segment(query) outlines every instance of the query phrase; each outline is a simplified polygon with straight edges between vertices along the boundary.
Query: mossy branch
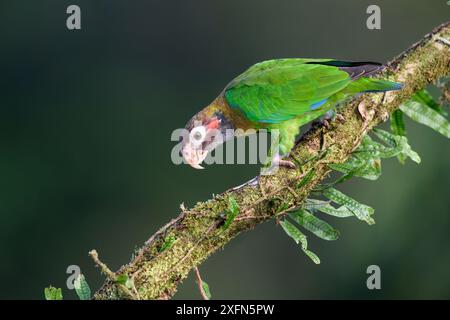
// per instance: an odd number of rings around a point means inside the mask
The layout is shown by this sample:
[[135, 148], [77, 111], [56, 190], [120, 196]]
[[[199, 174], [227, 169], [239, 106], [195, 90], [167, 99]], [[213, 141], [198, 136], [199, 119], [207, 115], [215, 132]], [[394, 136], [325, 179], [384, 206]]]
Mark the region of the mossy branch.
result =
[[[246, 184], [227, 191], [207, 201], [197, 203], [191, 210], [181, 206], [181, 214], [155, 233], [136, 254], [130, 263], [122, 267], [116, 274], [125, 274], [133, 280], [139, 298], [144, 299], [169, 299], [175, 294], [177, 287], [189, 272], [226, 244], [239, 233], [252, 229], [260, 223], [275, 217], [286, 209], [300, 206], [309, 193], [331, 172], [327, 164], [334, 163], [343, 163], [359, 145], [363, 136], [375, 126], [388, 119], [389, 115], [412, 96], [414, 92], [422, 89], [427, 85], [450, 73], [450, 23], [446, 22], [433, 31], [389, 63], [379, 73], [380, 77], [404, 83], [403, 90], [390, 92], [383, 94], [366, 94], [351, 100], [342, 107], [338, 119], [326, 126], [316, 125], [303, 136], [291, 153], [291, 160], [298, 164], [297, 169], [281, 169], [274, 175], [257, 177]], [[104, 285], [95, 295], [94, 299], [129, 299], [130, 295], [125, 294], [109, 276]], [[223, 227], [231, 198], [237, 201], [239, 213], [227, 227]]]

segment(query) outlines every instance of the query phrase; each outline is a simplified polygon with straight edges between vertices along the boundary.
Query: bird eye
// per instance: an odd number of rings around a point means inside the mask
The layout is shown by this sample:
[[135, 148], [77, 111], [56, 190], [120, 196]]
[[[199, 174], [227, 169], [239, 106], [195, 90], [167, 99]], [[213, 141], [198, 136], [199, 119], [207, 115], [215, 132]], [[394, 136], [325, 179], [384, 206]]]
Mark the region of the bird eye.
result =
[[206, 135], [206, 131], [204, 127], [203, 126], [199, 126], [192, 129], [192, 130], [190, 134], [191, 140], [194, 144], [196, 144], [200, 145], [203, 140], [204, 140]]
[[196, 133], [195, 131], [194, 138], [196, 140], [201, 140], [202, 136], [202, 134], [201, 133], [197, 131]]

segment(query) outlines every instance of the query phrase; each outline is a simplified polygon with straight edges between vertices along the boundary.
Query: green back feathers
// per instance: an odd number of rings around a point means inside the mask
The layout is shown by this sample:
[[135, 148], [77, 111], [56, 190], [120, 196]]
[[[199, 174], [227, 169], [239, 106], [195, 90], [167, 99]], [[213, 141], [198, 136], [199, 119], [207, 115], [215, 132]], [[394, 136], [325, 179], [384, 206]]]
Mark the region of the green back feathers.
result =
[[346, 87], [350, 81], [348, 74], [335, 67], [325, 66], [317, 64], [306, 64], [312, 59], [285, 59], [267, 61], [255, 65], [231, 82], [225, 91], [225, 97], [231, 108], [239, 108], [252, 122], [277, 123], [288, 120], [296, 116], [310, 111], [310, 106], [327, 98]]

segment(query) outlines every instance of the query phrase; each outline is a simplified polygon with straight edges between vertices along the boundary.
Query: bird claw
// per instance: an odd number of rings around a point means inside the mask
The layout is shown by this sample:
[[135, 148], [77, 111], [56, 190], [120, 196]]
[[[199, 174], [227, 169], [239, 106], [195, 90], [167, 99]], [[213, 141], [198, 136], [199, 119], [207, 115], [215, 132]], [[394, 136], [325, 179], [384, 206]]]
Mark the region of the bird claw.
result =
[[278, 165], [289, 169], [295, 169], [296, 167], [296, 166], [292, 161], [286, 160], [279, 160]]
[[261, 172], [262, 175], [270, 175], [274, 174], [278, 171], [279, 167], [283, 167], [289, 169], [296, 169], [296, 167], [295, 163], [289, 160], [283, 160], [279, 154], [276, 154], [272, 159], [270, 163], [270, 166], [268, 167], [263, 168]]
[[358, 104], [358, 111], [362, 119], [366, 122], [370, 121], [373, 117], [375, 112], [373, 111], [375, 110], [368, 110], [363, 100], [362, 102]]
[[343, 123], [345, 122], [345, 118], [341, 115], [343, 114], [337, 113], [336, 116], [336, 120], [340, 121], [339, 122]]

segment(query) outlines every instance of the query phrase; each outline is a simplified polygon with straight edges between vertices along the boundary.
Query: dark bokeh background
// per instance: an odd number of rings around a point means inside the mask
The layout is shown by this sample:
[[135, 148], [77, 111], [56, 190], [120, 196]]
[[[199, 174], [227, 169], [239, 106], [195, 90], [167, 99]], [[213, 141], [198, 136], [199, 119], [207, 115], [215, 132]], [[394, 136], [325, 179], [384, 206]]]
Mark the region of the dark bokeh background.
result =
[[[215, 97], [227, 82], [253, 63], [270, 58], [293, 57], [329, 57], [352, 60], [372, 60], [384, 62], [400, 52], [449, 17], [449, 7], [444, 0], [422, 1], [399, 0], [393, 1], [272, 0], [130, 1], [97, 0], [49, 1], [6, 0], [0, 3], [0, 248], [1, 298], [43, 299], [43, 288], [51, 284], [62, 287], [65, 298], [74, 298], [75, 294], [65, 288], [67, 265], [79, 264], [94, 290], [104, 281], [86, 253], [94, 247], [113, 270], [127, 262], [134, 247], [143, 243], [158, 227], [177, 215], [181, 201], [189, 206], [254, 176], [259, 171], [257, 166], [211, 166], [202, 171], [172, 164], [170, 158], [172, 130], [183, 126], [191, 116]], [[354, 219], [327, 219], [341, 230], [341, 238], [335, 242], [326, 242], [310, 236], [310, 246], [322, 259], [322, 265], [313, 265], [293, 242], [272, 221], [240, 236], [201, 266], [202, 275], [210, 285], [214, 298], [450, 298], [450, 167], [450, 141], [427, 128], [408, 122], [410, 142], [422, 157], [422, 164], [407, 163], [403, 167], [394, 160], [384, 161], [383, 175], [376, 183], [354, 179], [342, 187], [349, 195], [376, 208], [376, 225], [370, 227]], [[69, 4], [79, 4], [82, 11], [82, 31], [68, 31], [65, 25], [66, 9]], [[382, 273], [382, 291], [369, 291], [366, 287], [366, 267], [372, 264], [380, 265]], [[379, 4], [382, 10], [382, 29], [370, 31], [365, 26], [368, 4]], [[181, 286], [176, 298], [200, 298], [191, 276]]]

